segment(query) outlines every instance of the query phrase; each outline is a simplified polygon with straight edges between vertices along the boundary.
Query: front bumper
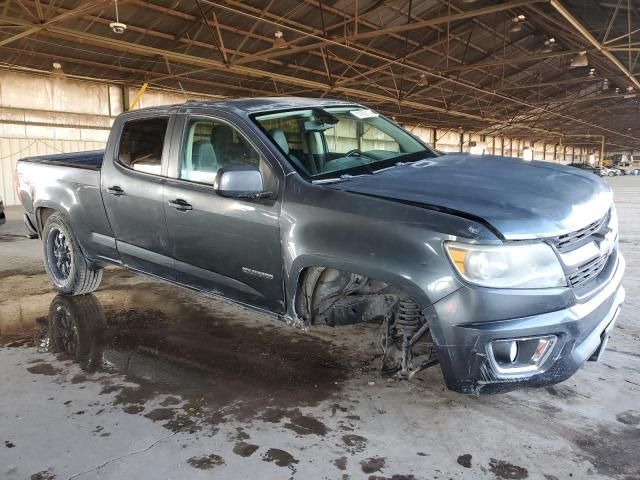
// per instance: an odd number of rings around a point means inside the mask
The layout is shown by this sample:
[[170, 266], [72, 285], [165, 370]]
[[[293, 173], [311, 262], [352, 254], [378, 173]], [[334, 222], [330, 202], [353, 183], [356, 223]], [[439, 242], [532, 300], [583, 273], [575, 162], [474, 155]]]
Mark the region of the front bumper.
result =
[[[555, 305], [552, 311], [532, 316], [519, 316], [495, 321], [477, 317], [501, 310], [500, 306], [509, 303], [508, 293], [486, 292], [479, 294], [471, 289], [462, 289], [436, 303], [432, 311], [432, 336], [437, 349], [444, 378], [449, 389], [464, 393], [490, 393], [501, 392], [527, 386], [540, 386], [554, 384], [566, 379], [576, 372], [585, 361], [597, 359], [606, 345], [606, 341], [625, 299], [625, 291], [621, 284], [625, 266], [624, 258], [618, 253], [613, 264], [604, 272], [600, 289], [586, 301], [557, 309], [557, 305], [567, 301], [567, 289], [554, 295], [543, 296], [535, 292], [519, 296], [511, 310], [521, 312], [531, 308], [538, 310]], [[492, 340], [542, 336], [557, 335], [557, 341], [546, 359], [535, 371], [518, 374], [501, 374], [492, 365], [488, 346]]]

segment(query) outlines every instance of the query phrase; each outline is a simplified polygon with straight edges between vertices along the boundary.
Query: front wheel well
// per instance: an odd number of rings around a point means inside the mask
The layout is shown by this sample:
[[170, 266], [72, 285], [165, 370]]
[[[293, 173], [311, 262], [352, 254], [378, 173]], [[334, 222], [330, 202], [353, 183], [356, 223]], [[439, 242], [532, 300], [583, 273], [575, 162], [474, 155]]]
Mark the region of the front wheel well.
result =
[[299, 277], [295, 300], [296, 313], [305, 325], [328, 325], [333, 326], [378, 321], [381, 325], [381, 343], [383, 351], [382, 372], [402, 378], [409, 378], [423, 369], [438, 363], [437, 356], [430, 333], [430, 327], [433, 316], [432, 308], [423, 309], [409, 294], [401, 289], [387, 283], [359, 274], [327, 267], [308, 267], [302, 271]]
[[334, 326], [365, 322], [377, 319], [382, 319], [399, 300], [410, 298], [407, 294], [400, 289], [387, 283], [356, 273], [333, 268], [312, 266], [304, 269], [299, 275], [295, 298], [295, 308], [297, 317], [302, 320], [305, 325], [315, 325], [322, 324]]

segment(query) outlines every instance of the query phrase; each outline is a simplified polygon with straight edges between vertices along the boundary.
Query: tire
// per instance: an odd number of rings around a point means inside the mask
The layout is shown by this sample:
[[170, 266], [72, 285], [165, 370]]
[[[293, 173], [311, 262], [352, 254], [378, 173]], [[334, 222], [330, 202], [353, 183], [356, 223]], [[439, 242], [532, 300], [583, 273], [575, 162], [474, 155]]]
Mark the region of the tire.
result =
[[617, 175], [613, 172], [609, 172], [608, 175], [609, 177], [613, 177]]
[[56, 212], [49, 217], [42, 232], [45, 268], [54, 287], [58, 292], [64, 295], [79, 295], [96, 291], [102, 279], [102, 268], [92, 265], [83, 254], [67, 221], [62, 214]]

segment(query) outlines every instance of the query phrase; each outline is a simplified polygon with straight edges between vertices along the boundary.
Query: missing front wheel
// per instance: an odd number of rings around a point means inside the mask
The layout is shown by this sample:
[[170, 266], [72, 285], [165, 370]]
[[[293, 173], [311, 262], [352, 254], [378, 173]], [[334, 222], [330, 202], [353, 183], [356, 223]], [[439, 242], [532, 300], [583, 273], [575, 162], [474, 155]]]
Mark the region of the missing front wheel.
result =
[[397, 302], [385, 317], [382, 327], [382, 346], [383, 350], [382, 373], [391, 376], [402, 379], [409, 379], [422, 370], [438, 363], [438, 361], [431, 337], [428, 323], [417, 304], [412, 299], [405, 299]]

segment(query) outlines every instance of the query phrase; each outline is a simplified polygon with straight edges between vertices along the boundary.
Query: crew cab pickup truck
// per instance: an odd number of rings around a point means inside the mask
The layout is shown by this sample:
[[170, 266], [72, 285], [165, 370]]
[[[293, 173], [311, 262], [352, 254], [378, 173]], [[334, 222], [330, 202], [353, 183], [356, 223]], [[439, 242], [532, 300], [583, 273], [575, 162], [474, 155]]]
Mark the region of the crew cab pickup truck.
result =
[[97, 289], [105, 265], [114, 264], [267, 312], [301, 328], [379, 321], [382, 327], [382, 370], [387, 374], [407, 378], [439, 362], [447, 387], [458, 392], [484, 393], [559, 382], [573, 374], [585, 361], [599, 358], [626, 295], [621, 284], [625, 263], [618, 249], [617, 218], [611, 190], [598, 176], [567, 166], [486, 155], [440, 154], [397, 124], [363, 105], [326, 99], [266, 98], [199, 102], [127, 112], [116, 118], [105, 151], [22, 159], [17, 165], [16, 182], [28, 227], [42, 239], [46, 269], [56, 290], [72, 296]]

